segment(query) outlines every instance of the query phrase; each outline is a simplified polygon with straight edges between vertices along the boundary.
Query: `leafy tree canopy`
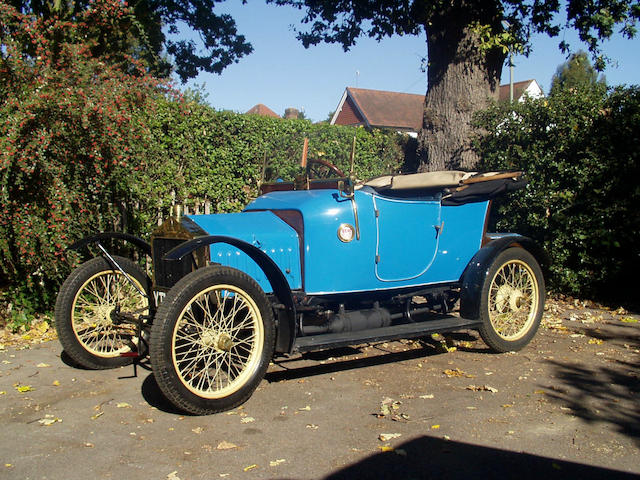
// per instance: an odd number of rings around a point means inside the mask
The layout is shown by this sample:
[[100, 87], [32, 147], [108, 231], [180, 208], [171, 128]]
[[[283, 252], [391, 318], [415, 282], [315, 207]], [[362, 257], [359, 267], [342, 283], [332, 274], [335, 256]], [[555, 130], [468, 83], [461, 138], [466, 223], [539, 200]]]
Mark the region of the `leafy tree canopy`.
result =
[[[116, 53], [124, 51], [143, 61], [149, 72], [157, 76], [166, 77], [171, 73], [171, 57], [175, 71], [183, 82], [194, 77], [201, 71], [220, 73], [228, 66], [247, 54], [251, 53], [253, 49], [243, 35], [238, 34], [235, 22], [230, 15], [214, 13], [216, 4], [225, 0], [192, 0], [181, 2], [170, 0], [139, 0], [131, 5], [132, 13], [126, 19], [133, 28], [129, 28], [115, 41], [113, 37], [106, 36], [105, 31], [97, 26], [92, 33], [99, 42], [100, 48]], [[54, 17], [65, 20], [74, 21], [95, 2], [90, 0], [55, 0], [51, 1], [37, 0], [31, 1], [9, 0], [9, 4], [22, 13], [48, 20]], [[186, 31], [192, 31], [200, 37], [200, 43], [184, 38]], [[183, 38], [178, 39], [179, 33]]]
[[588, 88], [590, 87], [606, 89], [606, 81], [604, 75], [598, 73], [591, 64], [586, 53], [581, 51], [572, 55], [567, 61], [558, 67], [552, 79], [550, 94], [555, 95], [560, 91], [566, 89]]
[[[634, 37], [640, 13], [639, 0], [567, 0], [561, 4], [560, 0], [401, 0], [266, 0], [271, 3], [293, 6], [305, 12], [302, 23], [305, 27], [296, 34], [305, 47], [323, 42], [340, 44], [347, 51], [363, 35], [379, 40], [388, 36], [426, 33], [428, 56], [427, 72], [428, 88], [425, 102], [422, 128], [418, 135], [419, 170], [474, 169], [479, 160], [471, 145], [471, 138], [477, 133], [472, 124], [473, 113], [488, 107], [490, 98], [495, 98], [504, 61], [510, 49], [528, 54], [531, 48], [530, 40], [533, 33], [545, 33], [554, 38], [564, 28], [575, 29], [594, 57], [596, 69], [602, 69], [607, 61], [599, 49], [600, 41], [611, 37], [617, 28], [625, 37]], [[562, 40], [558, 46], [567, 53], [570, 46]]]
[[[637, 33], [636, 23], [640, 17], [640, 5], [637, 0], [600, 0], [596, 1], [570, 0], [566, 1], [566, 23], [560, 20], [561, 3], [557, 0], [544, 1], [516, 0], [493, 1], [467, 0], [445, 1], [405, 0], [401, 1], [387, 0], [372, 1], [368, 0], [266, 0], [279, 5], [290, 5], [307, 11], [302, 23], [311, 26], [305, 31], [298, 31], [298, 37], [306, 47], [324, 42], [341, 44], [346, 51], [354, 45], [360, 36], [366, 35], [377, 40], [393, 35], [418, 34], [433, 27], [435, 22], [440, 21], [452, 12], [465, 12], [461, 21], [481, 32], [485, 48], [514, 46], [526, 54], [531, 50], [530, 38], [533, 33], [545, 33], [555, 38], [564, 27], [574, 28], [595, 56], [597, 69], [603, 69], [606, 59], [599, 51], [600, 40], [611, 38], [617, 25], [621, 34], [630, 39]], [[563, 40], [559, 44], [561, 50], [568, 53], [570, 45]]]

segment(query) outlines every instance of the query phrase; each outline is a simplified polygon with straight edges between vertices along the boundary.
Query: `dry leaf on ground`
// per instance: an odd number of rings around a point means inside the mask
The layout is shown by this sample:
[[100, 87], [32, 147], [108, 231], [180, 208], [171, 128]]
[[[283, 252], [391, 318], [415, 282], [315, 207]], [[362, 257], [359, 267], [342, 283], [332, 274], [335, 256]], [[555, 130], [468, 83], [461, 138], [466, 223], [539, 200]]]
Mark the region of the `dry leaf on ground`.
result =
[[227, 450], [237, 448], [239, 447], [235, 444], [230, 442], [225, 441], [221, 441], [217, 446], [216, 449], [219, 450]]
[[388, 441], [392, 439], [398, 438], [402, 435], [399, 433], [381, 433], [378, 438], [379, 438], [379, 440], [384, 442]]
[[495, 388], [488, 385], [480, 385], [478, 386], [474, 385], [470, 385], [466, 387], [467, 390], [476, 391], [487, 391], [493, 393], [495, 393], [499, 391]]

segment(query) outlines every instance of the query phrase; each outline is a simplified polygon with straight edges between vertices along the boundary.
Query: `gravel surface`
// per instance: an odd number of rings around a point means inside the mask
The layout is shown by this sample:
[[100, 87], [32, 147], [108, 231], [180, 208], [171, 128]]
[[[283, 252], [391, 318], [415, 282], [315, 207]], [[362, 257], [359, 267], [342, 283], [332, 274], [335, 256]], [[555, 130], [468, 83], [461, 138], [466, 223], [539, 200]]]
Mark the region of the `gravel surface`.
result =
[[543, 327], [531, 344], [519, 353], [491, 354], [473, 331], [418, 342], [400, 341], [300, 355], [272, 364], [265, 380], [246, 404], [230, 412], [202, 417], [181, 415], [163, 400], [148, 365], [103, 371], [82, 370], [71, 366], [57, 341], [45, 341], [52, 335], [43, 332], [20, 342], [18, 337], [5, 336], [0, 345], [0, 420], [3, 432], [0, 442], [0, 479], [226, 479], [415, 478], [640, 478], [640, 316], [620, 310], [611, 312], [588, 304], [548, 302]]

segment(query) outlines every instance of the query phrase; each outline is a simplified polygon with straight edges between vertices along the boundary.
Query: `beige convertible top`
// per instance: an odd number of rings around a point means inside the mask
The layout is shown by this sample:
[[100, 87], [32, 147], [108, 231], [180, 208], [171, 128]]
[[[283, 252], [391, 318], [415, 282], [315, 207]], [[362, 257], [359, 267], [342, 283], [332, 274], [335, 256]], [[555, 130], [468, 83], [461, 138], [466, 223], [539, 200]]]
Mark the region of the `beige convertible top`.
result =
[[401, 175], [387, 175], [378, 177], [365, 181], [360, 185], [371, 187], [375, 189], [392, 190], [410, 190], [415, 189], [438, 188], [457, 187], [462, 185], [501, 178], [516, 178], [521, 176], [523, 172], [493, 172], [481, 173], [452, 170], [450, 171], [440, 171]]

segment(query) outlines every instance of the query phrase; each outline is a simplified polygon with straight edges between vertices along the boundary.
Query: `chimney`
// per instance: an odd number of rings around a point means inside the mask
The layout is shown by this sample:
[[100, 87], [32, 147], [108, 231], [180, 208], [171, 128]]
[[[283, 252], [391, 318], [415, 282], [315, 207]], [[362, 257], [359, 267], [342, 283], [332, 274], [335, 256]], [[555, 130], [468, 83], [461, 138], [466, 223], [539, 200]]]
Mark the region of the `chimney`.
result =
[[299, 114], [299, 113], [298, 109], [289, 107], [291, 108], [286, 108], [285, 111], [284, 118], [287, 119], [297, 119]]

